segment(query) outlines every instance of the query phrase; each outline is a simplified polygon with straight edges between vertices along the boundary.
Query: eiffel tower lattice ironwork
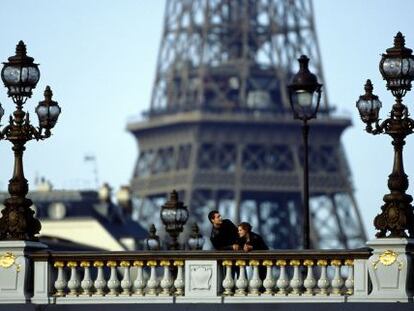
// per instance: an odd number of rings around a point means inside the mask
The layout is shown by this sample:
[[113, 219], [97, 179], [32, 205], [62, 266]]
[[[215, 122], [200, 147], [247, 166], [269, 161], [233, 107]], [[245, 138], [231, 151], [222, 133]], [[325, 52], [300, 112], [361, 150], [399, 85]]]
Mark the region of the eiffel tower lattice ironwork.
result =
[[[159, 209], [169, 191], [176, 189], [205, 234], [209, 234], [210, 225], [206, 213], [217, 208], [226, 217], [230, 217], [234, 222], [249, 221], [257, 232], [263, 235], [272, 248], [297, 248], [301, 246], [302, 214], [302, 142], [299, 122], [293, 120], [288, 101], [286, 87], [297, 68], [297, 58], [302, 54], [307, 54], [311, 60], [311, 70], [324, 82], [314, 24], [312, 3], [308, 0], [170, 0], [166, 2], [164, 25], [150, 108], [145, 114], [145, 120], [128, 124], [128, 130], [138, 139], [139, 155], [133, 174], [131, 185], [136, 198], [137, 217], [142, 224], [159, 223]], [[311, 242], [314, 248], [349, 248], [361, 246], [366, 240], [361, 218], [354, 198], [349, 168], [340, 141], [341, 133], [351, 124], [349, 119], [333, 117], [325, 92], [317, 120], [311, 122], [310, 139], [310, 180]]]

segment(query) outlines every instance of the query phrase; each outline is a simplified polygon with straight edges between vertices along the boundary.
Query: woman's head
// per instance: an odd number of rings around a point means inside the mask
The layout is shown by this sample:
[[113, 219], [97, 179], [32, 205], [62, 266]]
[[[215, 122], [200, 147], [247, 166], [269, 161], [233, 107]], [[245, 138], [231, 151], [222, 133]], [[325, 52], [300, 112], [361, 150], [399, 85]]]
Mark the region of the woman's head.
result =
[[243, 222], [238, 225], [238, 231], [239, 237], [244, 237], [250, 233], [252, 228], [250, 224], [246, 222]]

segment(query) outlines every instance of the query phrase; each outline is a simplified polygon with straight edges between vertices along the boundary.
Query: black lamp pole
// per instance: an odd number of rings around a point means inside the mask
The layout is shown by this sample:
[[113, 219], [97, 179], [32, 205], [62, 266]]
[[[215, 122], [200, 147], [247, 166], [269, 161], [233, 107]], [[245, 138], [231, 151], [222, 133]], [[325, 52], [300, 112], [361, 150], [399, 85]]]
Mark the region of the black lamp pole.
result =
[[375, 135], [380, 134], [387, 134], [393, 139], [392, 144], [394, 148], [394, 160], [392, 172], [388, 178], [388, 187], [391, 192], [383, 197], [384, 204], [381, 208], [381, 213], [374, 218], [374, 225], [377, 231], [376, 237], [381, 238], [414, 238], [414, 211], [411, 203], [413, 199], [412, 196], [407, 194], [408, 184], [408, 178], [404, 171], [403, 160], [403, 147], [405, 144], [405, 138], [414, 132], [414, 120], [409, 117], [409, 111], [407, 106], [403, 104], [403, 98], [407, 92], [411, 90], [411, 83], [414, 79], [414, 57], [411, 49], [406, 48], [404, 37], [399, 31], [394, 39], [394, 46], [386, 50], [386, 54], [383, 54], [379, 66], [383, 79], [387, 81], [387, 88], [395, 98], [395, 102], [388, 117], [380, 123], [379, 112], [382, 105], [377, 96], [373, 94], [373, 87], [371, 81], [367, 80], [365, 87], [365, 94], [359, 97], [356, 105], [359, 111], [362, 120], [366, 125], [366, 131], [371, 134]]
[[302, 125], [302, 132], [304, 148], [304, 159], [303, 178], [304, 186], [303, 184], [304, 190], [303, 188], [304, 196], [304, 200], [303, 204], [304, 208], [303, 215], [304, 213], [303, 236], [303, 249], [310, 249], [310, 232], [309, 197], [309, 169], [308, 165], [309, 163], [308, 146], [309, 126], [305, 118]]
[[[1, 73], [1, 77], [4, 84], [8, 89], [8, 96], [11, 97], [16, 106], [16, 110], [10, 115], [8, 124], [0, 132], [0, 139], [9, 140], [13, 145], [12, 149], [14, 152], [14, 166], [13, 175], [9, 182], [8, 189], [10, 196], [4, 202], [5, 207], [0, 218], [0, 240], [37, 240], [36, 235], [40, 232], [41, 226], [40, 221], [34, 217], [34, 213], [30, 208], [32, 201], [26, 197], [29, 187], [23, 171], [23, 153], [25, 149], [25, 143], [33, 139], [42, 140], [51, 136], [51, 130], [56, 123], [61, 110], [57, 102], [52, 100], [52, 91], [48, 85], [44, 93], [45, 101], [41, 101], [36, 108], [36, 113], [39, 119], [39, 127], [35, 128], [30, 122], [29, 113], [23, 111], [23, 106], [28, 98], [32, 96], [32, 91], [36, 86], [40, 76], [38, 65], [34, 63], [34, 59], [26, 54], [26, 46], [21, 40], [16, 47], [16, 55], [9, 57], [7, 62], [5, 62]], [[0, 107], [0, 119], [5, 111]]]
[[303, 249], [310, 249], [310, 223], [309, 200], [309, 163], [308, 146], [309, 126], [308, 121], [316, 117], [320, 102], [322, 85], [318, 83], [317, 78], [314, 74], [310, 72], [308, 67], [309, 59], [307, 56], [303, 55], [298, 59], [300, 67], [298, 73], [293, 78], [291, 84], [288, 86], [291, 106], [295, 119], [303, 120], [302, 128], [302, 132], [304, 148], [303, 179]]

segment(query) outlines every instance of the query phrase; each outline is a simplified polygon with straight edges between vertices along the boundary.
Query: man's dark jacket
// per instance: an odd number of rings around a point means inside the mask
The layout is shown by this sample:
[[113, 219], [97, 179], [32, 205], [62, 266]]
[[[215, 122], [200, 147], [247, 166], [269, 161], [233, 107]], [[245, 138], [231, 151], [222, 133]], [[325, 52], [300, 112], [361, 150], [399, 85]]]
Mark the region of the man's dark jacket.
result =
[[224, 219], [220, 227], [216, 228], [213, 226], [211, 233], [210, 239], [214, 248], [217, 250], [232, 250], [232, 245], [235, 244], [238, 238], [238, 231], [236, 226], [228, 219]]

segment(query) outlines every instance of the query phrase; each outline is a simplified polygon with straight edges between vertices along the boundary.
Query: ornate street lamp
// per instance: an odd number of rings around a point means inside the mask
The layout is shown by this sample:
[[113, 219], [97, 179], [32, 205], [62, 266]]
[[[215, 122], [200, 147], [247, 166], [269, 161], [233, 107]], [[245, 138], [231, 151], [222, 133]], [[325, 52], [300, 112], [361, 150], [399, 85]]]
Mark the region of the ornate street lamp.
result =
[[192, 232], [187, 242], [190, 250], [202, 250], [205, 239], [204, 238], [200, 233], [199, 230], [197, 223], [194, 223], [192, 226]]
[[[56, 123], [61, 110], [57, 102], [52, 100], [52, 91], [48, 85], [44, 93], [45, 100], [38, 103], [36, 110], [39, 120], [39, 127], [37, 128], [31, 125], [29, 118], [29, 113], [23, 112], [23, 106], [28, 98], [32, 96], [32, 91], [36, 86], [40, 76], [38, 65], [34, 63], [34, 59], [26, 55], [26, 46], [21, 40], [16, 47], [16, 55], [8, 58], [8, 62], [5, 62], [1, 73], [1, 77], [4, 84], [8, 89], [8, 95], [16, 105], [16, 110], [10, 115], [8, 124], [0, 131], [0, 139], [9, 140], [13, 145], [12, 149], [15, 156], [13, 176], [9, 183], [8, 190], [11, 197], [4, 201], [5, 208], [0, 219], [0, 240], [36, 240], [35, 235], [39, 233], [41, 228], [39, 220], [34, 217], [34, 211], [29, 207], [33, 204], [31, 200], [26, 198], [28, 191], [28, 184], [23, 172], [23, 154], [26, 142], [33, 139], [42, 140], [51, 136], [51, 130]], [[5, 111], [1, 107], [0, 111], [1, 117]]]
[[169, 200], [163, 205], [161, 209], [160, 214], [161, 219], [165, 226], [165, 229], [169, 234], [172, 240], [167, 249], [174, 250], [179, 250], [178, 235], [183, 231], [183, 227], [187, 221], [189, 215], [186, 205], [185, 207], [182, 201], [178, 201], [178, 194], [174, 189], [170, 195]]
[[414, 58], [412, 54], [412, 50], [405, 47], [405, 41], [403, 36], [399, 31], [394, 39], [394, 47], [387, 49], [380, 62], [379, 68], [387, 87], [391, 92], [395, 98], [395, 103], [392, 107], [390, 117], [379, 123], [379, 111], [382, 105], [377, 96], [373, 95], [373, 87], [371, 81], [367, 80], [365, 87], [365, 94], [359, 97], [356, 105], [359, 111], [362, 120], [366, 125], [366, 131], [371, 134], [375, 135], [384, 133], [390, 135], [393, 140], [394, 152], [394, 161], [392, 173], [389, 175], [388, 182], [389, 194], [385, 195], [383, 199], [385, 203], [381, 208], [382, 212], [375, 217], [374, 221], [374, 225], [377, 230], [376, 237], [380, 238], [385, 237], [393, 237], [397, 238], [414, 237], [414, 217], [412, 204], [412, 197], [406, 193], [408, 186], [408, 178], [404, 171], [403, 162], [403, 148], [406, 136], [413, 134], [414, 124], [414, 120], [410, 118], [408, 108], [402, 103], [402, 99], [411, 88], [411, 83], [414, 78]]
[[149, 235], [147, 239], [145, 239], [145, 247], [147, 250], [156, 251], [160, 250], [161, 247], [160, 240], [159, 236], [156, 233], [156, 229], [154, 224], [151, 224], [150, 228], [149, 229]]
[[310, 249], [310, 237], [309, 233], [310, 229], [309, 204], [309, 187], [308, 148], [308, 140], [309, 128], [308, 121], [316, 117], [319, 108], [321, 96], [321, 90], [322, 84], [318, 83], [317, 78], [314, 74], [310, 72], [308, 67], [309, 59], [307, 56], [303, 55], [298, 59], [300, 67], [298, 73], [294, 75], [291, 83], [288, 87], [291, 107], [295, 119], [303, 120], [302, 130], [304, 149], [303, 180], [304, 178], [303, 201], [303, 249]]

